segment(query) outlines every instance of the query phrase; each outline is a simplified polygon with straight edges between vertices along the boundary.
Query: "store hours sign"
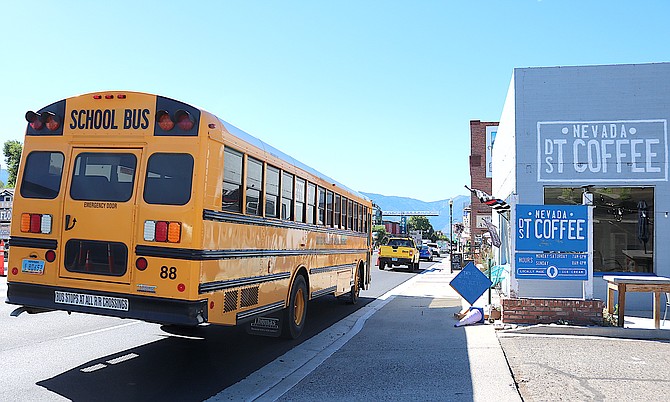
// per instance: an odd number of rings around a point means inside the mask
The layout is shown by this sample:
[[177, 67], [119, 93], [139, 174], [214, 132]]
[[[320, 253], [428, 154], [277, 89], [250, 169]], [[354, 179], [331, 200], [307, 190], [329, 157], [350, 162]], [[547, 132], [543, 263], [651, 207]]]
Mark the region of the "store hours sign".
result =
[[516, 251], [575, 252], [588, 252], [588, 207], [583, 205], [516, 205]]

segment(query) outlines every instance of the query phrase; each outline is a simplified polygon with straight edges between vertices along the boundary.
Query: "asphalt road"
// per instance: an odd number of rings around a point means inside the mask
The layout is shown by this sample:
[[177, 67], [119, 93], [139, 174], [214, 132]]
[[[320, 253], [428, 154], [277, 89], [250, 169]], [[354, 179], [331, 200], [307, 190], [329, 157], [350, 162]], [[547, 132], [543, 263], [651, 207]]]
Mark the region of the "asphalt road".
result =
[[[158, 325], [131, 320], [58, 312], [10, 317], [10, 313], [16, 306], [6, 304], [6, 278], [0, 278], [0, 400], [40, 400], [109, 401], [161, 400], [202, 401], [244, 378], [266, 364], [415, 275], [402, 268], [382, 271], [372, 266], [373, 281], [371, 289], [361, 292], [360, 302], [355, 307], [328, 296], [309, 302], [307, 325], [301, 339], [292, 341], [247, 335], [243, 329], [210, 326], [189, 332], [168, 332]], [[426, 270], [432, 263], [422, 262], [420, 267]]]

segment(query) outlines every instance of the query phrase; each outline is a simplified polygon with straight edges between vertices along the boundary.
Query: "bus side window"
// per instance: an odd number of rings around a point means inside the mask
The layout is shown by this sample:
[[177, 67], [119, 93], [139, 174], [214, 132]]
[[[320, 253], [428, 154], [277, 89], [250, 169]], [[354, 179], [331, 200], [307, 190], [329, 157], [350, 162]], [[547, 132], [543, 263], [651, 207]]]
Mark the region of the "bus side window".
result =
[[282, 196], [281, 219], [288, 220], [293, 220], [293, 183], [294, 177], [291, 173], [283, 172], [282, 179]]
[[243, 157], [241, 153], [238, 152], [226, 147], [224, 150], [224, 171], [222, 205], [222, 209], [226, 211], [237, 212], [241, 212], [242, 174]]
[[311, 183], [307, 183], [307, 196], [306, 219], [306, 223], [313, 224], [315, 223], [316, 203], [316, 186]]
[[257, 160], [247, 156], [246, 196], [246, 200], [245, 204], [246, 208], [246, 213], [251, 215], [262, 216], [262, 200], [263, 178], [263, 162]]
[[56, 198], [59, 194], [64, 161], [64, 157], [62, 153], [37, 151], [38, 152], [31, 152], [26, 159], [20, 191], [21, 196], [25, 198], [52, 199]]
[[266, 189], [265, 193], [266, 197], [266, 204], [265, 215], [266, 217], [277, 218], [279, 217], [279, 208], [278, 204], [279, 198], [279, 169], [269, 165], [267, 165], [266, 174]]

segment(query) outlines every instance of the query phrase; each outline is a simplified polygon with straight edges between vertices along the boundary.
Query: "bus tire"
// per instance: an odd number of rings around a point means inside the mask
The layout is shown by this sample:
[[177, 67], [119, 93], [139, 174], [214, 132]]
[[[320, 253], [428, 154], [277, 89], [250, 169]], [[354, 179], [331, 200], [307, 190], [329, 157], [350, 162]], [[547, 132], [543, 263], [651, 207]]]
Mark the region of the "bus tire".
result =
[[362, 272], [361, 271], [362, 267], [359, 266], [356, 270], [354, 278], [354, 283], [351, 288], [351, 290], [347, 299], [347, 304], [355, 305], [358, 301], [360, 293], [361, 285]]
[[284, 310], [282, 332], [282, 337], [289, 339], [295, 339], [299, 337], [303, 330], [306, 319], [307, 301], [307, 288], [305, 280], [302, 275], [298, 275], [295, 279], [290, 290], [288, 307]]

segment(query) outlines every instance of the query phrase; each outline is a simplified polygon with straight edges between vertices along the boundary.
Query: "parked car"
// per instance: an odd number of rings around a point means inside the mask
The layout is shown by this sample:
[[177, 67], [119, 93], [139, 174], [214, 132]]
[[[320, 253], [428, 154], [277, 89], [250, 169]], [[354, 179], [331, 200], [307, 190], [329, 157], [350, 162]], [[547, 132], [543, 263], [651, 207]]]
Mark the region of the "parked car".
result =
[[427, 243], [427, 244], [430, 248], [433, 255], [437, 257], [440, 257], [440, 251], [438, 245], [435, 243]]
[[429, 246], [425, 245], [420, 246], [419, 254], [419, 258], [425, 260], [429, 261], [433, 261], [433, 254]]

